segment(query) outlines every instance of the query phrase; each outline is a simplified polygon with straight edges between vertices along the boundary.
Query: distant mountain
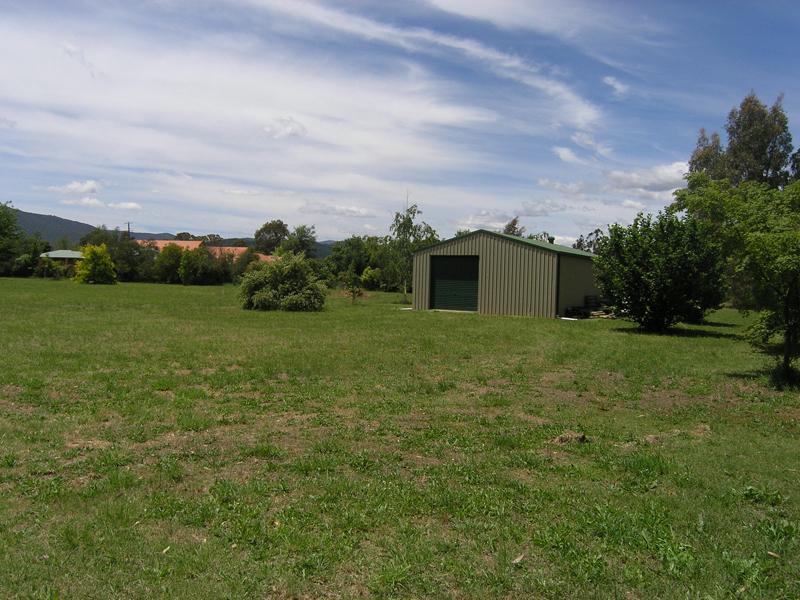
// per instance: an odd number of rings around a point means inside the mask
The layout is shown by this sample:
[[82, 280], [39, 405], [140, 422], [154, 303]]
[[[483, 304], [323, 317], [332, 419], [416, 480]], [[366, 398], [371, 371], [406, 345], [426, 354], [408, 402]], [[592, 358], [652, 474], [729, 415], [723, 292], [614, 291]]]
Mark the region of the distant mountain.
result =
[[166, 233], [157, 233], [135, 232], [131, 232], [132, 237], [137, 240], [171, 240], [175, 238], [174, 234]]
[[43, 215], [17, 210], [18, 223], [27, 237], [31, 237], [38, 231], [41, 235], [42, 239], [52, 244], [66, 235], [72, 244], [77, 244], [82, 237], [94, 230], [94, 226], [50, 215]]

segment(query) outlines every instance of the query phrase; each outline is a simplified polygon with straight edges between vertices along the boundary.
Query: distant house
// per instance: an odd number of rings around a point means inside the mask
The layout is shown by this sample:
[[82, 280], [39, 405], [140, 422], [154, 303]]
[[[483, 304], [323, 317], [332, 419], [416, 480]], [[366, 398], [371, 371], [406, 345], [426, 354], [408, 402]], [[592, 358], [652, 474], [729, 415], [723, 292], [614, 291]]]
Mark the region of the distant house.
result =
[[486, 314], [549, 317], [564, 316], [568, 308], [585, 306], [586, 297], [599, 294], [593, 268], [594, 255], [569, 247], [481, 230], [416, 250], [413, 259], [413, 309], [418, 310], [450, 310], [471, 311]]
[[54, 251], [47, 252], [40, 254], [40, 258], [48, 258], [56, 262], [67, 265], [73, 265], [78, 261], [84, 259], [83, 253], [77, 251], [65, 250], [56, 250]]
[[[233, 255], [232, 256], [234, 260], [238, 259], [249, 248], [245, 247], [233, 247], [211, 246], [207, 249], [218, 258], [225, 254]], [[265, 255], [257, 252], [256, 255], [260, 261], [273, 262], [280, 258], [278, 257]]]
[[175, 245], [184, 250], [193, 250], [205, 244], [202, 240], [198, 241], [165, 240], [146, 240], [148, 241], [138, 243], [154, 246], [159, 252], [169, 245]]
[[[202, 246], [208, 249], [212, 254], [218, 258], [225, 254], [231, 255], [235, 261], [249, 248], [245, 247], [236, 247], [206, 246], [202, 240], [191, 241], [169, 240], [148, 240], [137, 242], [143, 245], [150, 245], [160, 252], [170, 245], [174, 245], [179, 247], [185, 251], [197, 249]], [[256, 255], [260, 261], [273, 262], [280, 257], [268, 256], [257, 252]]]

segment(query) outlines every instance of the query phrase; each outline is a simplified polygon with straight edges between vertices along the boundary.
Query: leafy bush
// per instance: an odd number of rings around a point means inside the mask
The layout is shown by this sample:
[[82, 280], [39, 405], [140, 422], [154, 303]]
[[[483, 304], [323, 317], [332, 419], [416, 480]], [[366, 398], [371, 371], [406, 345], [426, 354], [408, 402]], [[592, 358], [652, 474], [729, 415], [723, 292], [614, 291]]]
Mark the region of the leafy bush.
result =
[[107, 250], [105, 244], [98, 246], [88, 244], [81, 248], [84, 258], [75, 265], [75, 275], [72, 280], [79, 283], [100, 284], [116, 284], [117, 279], [115, 267]]
[[319, 282], [303, 255], [288, 252], [278, 261], [253, 263], [243, 278], [237, 297], [244, 309], [299, 311], [318, 311], [323, 309], [327, 290], [325, 285]]
[[182, 248], [174, 244], [168, 244], [158, 255], [155, 260], [154, 271], [154, 276], [156, 280], [165, 283], [179, 283], [181, 280], [179, 272], [182, 257], [184, 252]]
[[231, 261], [225, 256], [218, 260], [207, 248], [202, 246], [183, 253], [178, 271], [181, 281], [185, 285], [220, 285], [229, 279]]
[[34, 272], [34, 276], [42, 278], [58, 278], [60, 274], [60, 270], [58, 265], [54, 261], [47, 257], [43, 257], [39, 259]]
[[698, 230], [697, 222], [689, 217], [681, 221], [676, 216], [661, 213], [654, 219], [640, 213], [632, 224], [626, 228], [616, 224], [612, 226], [595, 262], [599, 284], [604, 295], [612, 300], [618, 313], [634, 321], [649, 331], [662, 332], [682, 321], [699, 322], [709, 310], [717, 309], [723, 298], [723, 270], [718, 251], [707, 243]]

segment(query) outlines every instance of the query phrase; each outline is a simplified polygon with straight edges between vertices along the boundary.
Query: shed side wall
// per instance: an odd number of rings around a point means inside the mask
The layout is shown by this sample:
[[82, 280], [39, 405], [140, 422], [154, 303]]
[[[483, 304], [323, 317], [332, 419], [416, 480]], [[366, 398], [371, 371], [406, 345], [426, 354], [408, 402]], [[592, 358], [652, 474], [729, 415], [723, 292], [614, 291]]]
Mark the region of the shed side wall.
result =
[[562, 255], [561, 259], [558, 316], [564, 316], [567, 307], [583, 307], [586, 295], [599, 295], [599, 289], [596, 281], [593, 259], [566, 255]]

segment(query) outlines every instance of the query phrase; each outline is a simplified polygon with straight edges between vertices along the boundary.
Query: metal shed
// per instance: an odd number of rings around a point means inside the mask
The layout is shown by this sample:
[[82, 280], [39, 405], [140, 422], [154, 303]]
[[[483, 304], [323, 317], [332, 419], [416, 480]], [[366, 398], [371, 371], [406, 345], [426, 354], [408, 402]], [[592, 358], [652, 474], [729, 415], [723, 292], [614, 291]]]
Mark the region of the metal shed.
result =
[[477, 231], [419, 249], [413, 255], [413, 310], [454, 310], [475, 311], [482, 314], [515, 315], [553, 318], [564, 315], [568, 307], [583, 307], [586, 297], [599, 294], [593, 268], [593, 254], [567, 247], [483, 230]]

